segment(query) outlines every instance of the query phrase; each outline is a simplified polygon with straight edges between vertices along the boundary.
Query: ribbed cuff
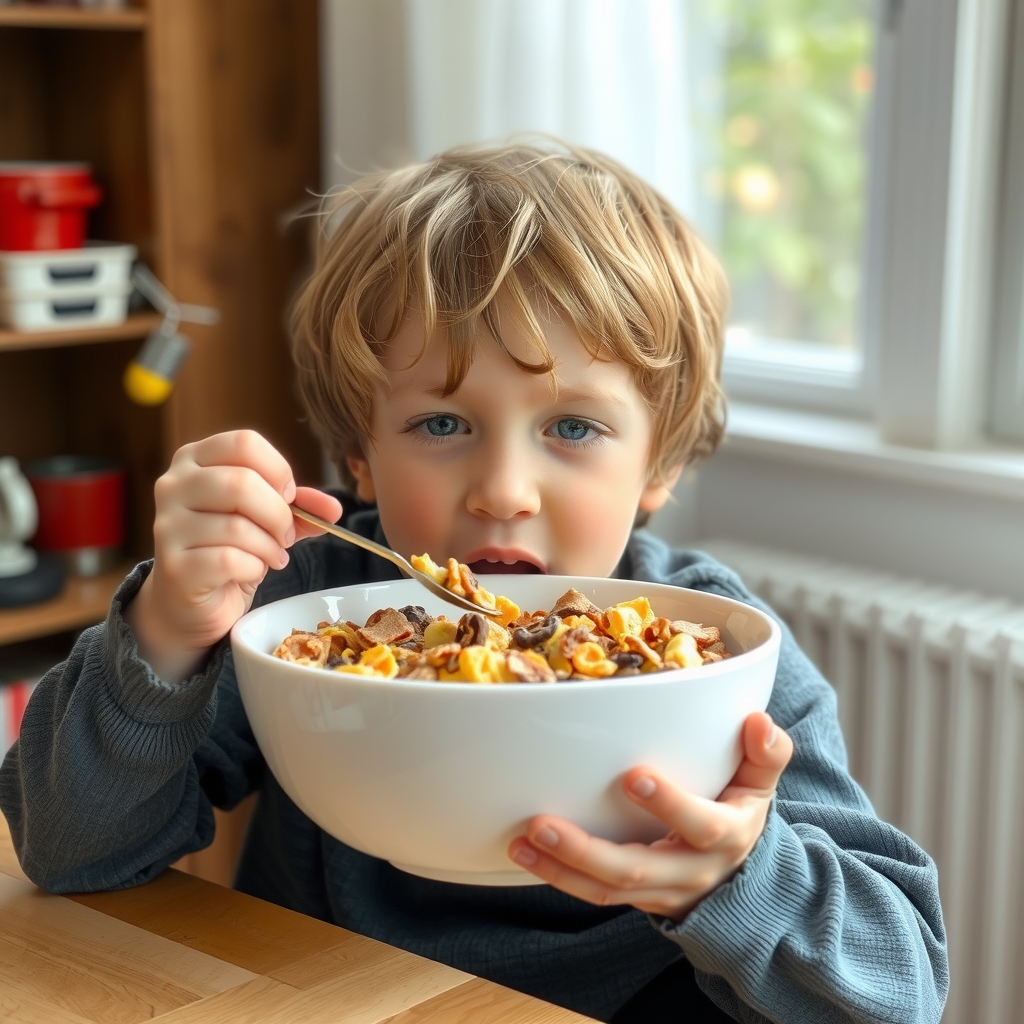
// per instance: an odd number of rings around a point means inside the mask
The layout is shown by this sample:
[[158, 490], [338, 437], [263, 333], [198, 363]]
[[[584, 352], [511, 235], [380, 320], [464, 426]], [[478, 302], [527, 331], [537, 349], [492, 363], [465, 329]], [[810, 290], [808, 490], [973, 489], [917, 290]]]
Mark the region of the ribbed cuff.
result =
[[745, 965], [746, 970], [770, 963], [781, 937], [791, 931], [791, 922], [801, 915], [806, 892], [807, 871], [806, 856], [802, 846], [772, 805], [764, 831], [742, 868], [732, 879], [709, 894], [679, 924], [663, 918], [651, 918], [661, 932], [681, 945], [688, 959], [699, 970], [733, 980], [737, 972], [737, 965]]
[[228, 646], [226, 638], [214, 646], [203, 668], [188, 679], [176, 684], [169, 684], [157, 677], [148, 663], [140, 658], [135, 633], [123, 618], [123, 610], [134, 598], [152, 569], [153, 564], [151, 560], [138, 564], [128, 575], [113, 597], [106, 622], [106, 657], [112, 670], [109, 679], [109, 690], [115, 701], [129, 717], [141, 723], [163, 725], [173, 725], [188, 721], [198, 715], [211, 700]]

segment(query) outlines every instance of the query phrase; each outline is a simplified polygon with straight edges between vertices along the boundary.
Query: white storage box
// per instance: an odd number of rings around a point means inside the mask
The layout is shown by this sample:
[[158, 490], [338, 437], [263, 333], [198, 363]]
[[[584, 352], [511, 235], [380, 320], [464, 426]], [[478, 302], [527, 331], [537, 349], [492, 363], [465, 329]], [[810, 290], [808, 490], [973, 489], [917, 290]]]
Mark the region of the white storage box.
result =
[[0, 289], [0, 324], [21, 331], [39, 331], [73, 327], [112, 326], [121, 323], [126, 319], [129, 295], [132, 289], [130, 283], [101, 289], [52, 289], [36, 292], [14, 292]]
[[134, 245], [94, 241], [87, 241], [82, 249], [44, 251], [10, 252], [0, 251], [0, 291], [24, 295], [63, 291], [79, 293], [87, 291], [129, 287], [131, 268], [138, 251]]

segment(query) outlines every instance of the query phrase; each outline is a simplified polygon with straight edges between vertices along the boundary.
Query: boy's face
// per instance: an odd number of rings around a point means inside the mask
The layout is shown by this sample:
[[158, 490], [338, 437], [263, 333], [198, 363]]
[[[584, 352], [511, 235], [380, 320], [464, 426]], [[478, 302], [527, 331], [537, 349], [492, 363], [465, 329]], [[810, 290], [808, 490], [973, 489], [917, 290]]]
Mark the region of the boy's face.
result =
[[[422, 359], [413, 363], [422, 346], [423, 326], [419, 317], [408, 317], [388, 348], [384, 363], [390, 382], [375, 395], [372, 422], [373, 438], [362, 455], [348, 458], [362, 500], [377, 502], [387, 542], [405, 556], [428, 553], [438, 561], [452, 557], [470, 565], [475, 573], [540, 572], [567, 575], [609, 576], [623, 552], [637, 510], [654, 511], [663, 505], [676, 478], [652, 485], [645, 480], [652, 432], [651, 416], [624, 363], [594, 361], [575, 331], [552, 316], [540, 316], [559, 382], [556, 395], [549, 374], [532, 374], [520, 369], [504, 354], [481, 322], [473, 363], [460, 389], [446, 398], [441, 397], [447, 374], [447, 344], [433, 340]], [[503, 318], [503, 339], [511, 352], [530, 364], [539, 358], [522, 331]]]

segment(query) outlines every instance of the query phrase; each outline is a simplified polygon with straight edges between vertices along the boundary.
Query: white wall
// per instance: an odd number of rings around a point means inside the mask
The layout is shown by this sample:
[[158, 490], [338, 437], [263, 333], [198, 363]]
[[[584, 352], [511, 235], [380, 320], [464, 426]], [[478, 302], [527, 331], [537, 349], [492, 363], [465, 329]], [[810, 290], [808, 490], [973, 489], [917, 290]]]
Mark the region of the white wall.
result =
[[871, 476], [732, 451], [726, 446], [677, 489], [678, 504], [661, 511], [652, 528], [672, 543], [699, 548], [701, 540], [727, 538], [850, 563], [1024, 601], [1024, 503], [1017, 499]]

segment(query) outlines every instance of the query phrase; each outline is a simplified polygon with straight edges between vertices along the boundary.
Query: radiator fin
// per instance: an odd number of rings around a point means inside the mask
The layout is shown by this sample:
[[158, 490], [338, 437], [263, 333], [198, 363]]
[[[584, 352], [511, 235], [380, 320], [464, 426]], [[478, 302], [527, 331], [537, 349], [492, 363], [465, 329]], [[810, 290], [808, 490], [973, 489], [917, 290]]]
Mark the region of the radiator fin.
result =
[[730, 567], [790, 625], [799, 644], [835, 688], [852, 774], [863, 786], [878, 812], [922, 845], [937, 861], [950, 952], [951, 992], [942, 1024], [1020, 1024], [1024, 1015], [1024, 892], [1019, 852], [1024, 843], [1024, 606], [998, 598], [733, 541], [705, 541], [701, 547]]

